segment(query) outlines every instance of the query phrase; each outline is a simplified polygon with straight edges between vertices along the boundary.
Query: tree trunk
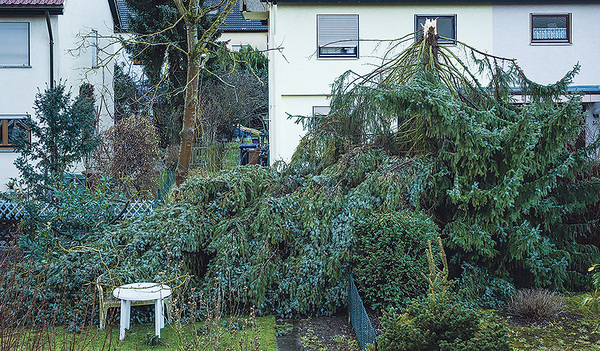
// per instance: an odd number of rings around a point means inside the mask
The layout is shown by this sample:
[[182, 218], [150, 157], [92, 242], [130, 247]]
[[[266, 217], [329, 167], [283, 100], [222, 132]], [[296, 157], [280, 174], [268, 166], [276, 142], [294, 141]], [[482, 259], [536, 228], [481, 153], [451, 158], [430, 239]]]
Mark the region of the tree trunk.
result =
[[[184, 20], [186, 25], [187, 35], [188, 51], [187, 55], [188, 59], [185, 102], [182, 129], [180, 133], [181, 142], [178, 163], [176, 173], [176, 184], [179, 185], [187, 178], [194, 139], [195, 120], [198, 108], [198, 95], [200, 64], [200, 50], [198, 50], [199, 41], [198, 38], [198, 23], [193, 13], [191, 16], [184, 15]], [[199, 0], [193, 0], [194, 4], [190, 4], [190, 9], [199, 6]]]
[[[181, 140], [178, 164], [175, 176], [177, 185], [180, 185], [187, 178], [191, 156], [194, 136], [195, 122], [198, 110], [198, 100], [199, 76], [202, 62], [202, 55], [208, 43], [224, 22], [227, 16], [236, 4], [238, 0], [220, 0], [220, 4], [210, 7], [200, 9], [200, 0], [189, 0], [189, 4], [187, 7], [182, 0], [173, 0], [184, 21], [186, 28], [187, 42], [188, 46], [187, 51], [188, 69], [187, 67], [186, 91], [182, 131], [180, 132]], [[222, 8], [217, 18], [208, 29], [203, 32], [201, 38], [198, 38], [198, 25], [202, 17], [211, 11]]]

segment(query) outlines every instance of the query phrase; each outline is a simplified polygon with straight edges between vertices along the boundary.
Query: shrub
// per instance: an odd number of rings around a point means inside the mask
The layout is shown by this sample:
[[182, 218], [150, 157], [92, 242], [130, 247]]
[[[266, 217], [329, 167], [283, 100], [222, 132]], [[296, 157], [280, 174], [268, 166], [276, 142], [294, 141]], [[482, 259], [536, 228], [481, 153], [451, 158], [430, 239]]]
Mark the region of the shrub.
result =
[[[148, 194], [155, 190], [156, 182], [158, 175], [156, 168], [159, 157], [158, 140], [155, 128], [149, 118], [138, 116], [127, 118], [115, 125], [107, 131], [105, 137], [108, 144], [108, 149], [113, 151], [107, 155], [109, 160], [104, 171], [111, 175], [124, 186], [129, 193], [132, 194], [140, 192]], [[133, 189], [126, 188], [130, 183], [133, 187]]]
[[387, 350], [402, 351], [468, 350], [473, 351], [496, 350], [510, 350], [506, 337], [506, 330], [499, 324], [492, 321], [481, 321], [482, 315], [475, 310], [465, 308], [461, 303], [450, 298], [442, 299], [424, 299], [420, 302], [417, 298], [409, 304], [405, 314], [389, 313], [385, 312], [382, 321], [384, 332], [378, 339], [378, 349], [383, 351]]
[[503, 306], [515, 292], [515, 288], [513, 284], [503, 279], [496, 277], [489, 273], [485, 268], [472, 265], [467, 263], [463, 263], [462, 268], [462, 273], [460, 277], [457, 281], [458, 290], [457, 292], [461, 301], [470, 307], [477, 308], [490, 308], [497, 309]]
[[477, 311], [466, 308], [447, 290], [453, 283], [447, 280], [448, 272], [445, 254], [440, 241], [440, 256], [445, 269], [441, 270], [435, 266], [431, 245], [427, 251], [427, 255], [429, 266], [429, 273], [426, 277], [429, 287], [428, 297], [424, 299], [413, 299], [408, 305], [405, 314], [398, 314], [394, 311], [384, 314], [382, 321], [384, 332], [378, 339], [378, 350], [412, 351], [460, 350], [465, 351], [510, 350], [506, 335], [506, 330], [500, 325], [491, 320], [482, 323], [482, 316]]
[[519, 317], [529, 321], [547, 321], [555, 318], [564, 311], [565, 305], [564, 298], [559, 295], [555, 292], [545, 289], [523, 289], [517, 291], [510, 300], [508, 307], [508, 311], [511, 315]]
[[42, 93], [38, 92], [35, 97], [34, 106], [36, 117], [26, 116], [23, 121], [31, 133], [29, 138], [24, 129], [20, 129], [15, 141], [15, 151], [19, 151], [19, 156], [15, 161], [15, 165], [30, 191], [38, 195], [56, 180], [60, 180], [73, 164], [80, 161], [91, 153], [99, 144], [99, 138], [95, 133], [97, 121], [94, 106], [93, 86], [89, 84], [84, 84], [80, 87], [78, 96], [72, 101], [71, 93], [67, 91], [63, 82], [59, 82], [56, 87], [49, 88]]
[[394, 306], [404, 306], [409, 298], [425, 293], [428, 284], [421, 278], [422, 272], [426, 270], [427, 260], [422, 254], [427, 247], [426, 242], [435, 238], [437, 227], [431, 218], [420, 212], [409, 210], [401, 212], [384, 213], [361, 219], [355, 230], [355, 247], [352, 261], [354, 277], [361, 294], [367, 303], [374, 309], [381, 308], [388, 309]]
[[73, 184], [55, 183], [49, 186], [53, 201], [41, 201], [37, 199], [24, 199], [19, 201], [25, 214], [20, 226], [19, 241], [20, 249], [27, 254], [35, 254], [37, 259], [42, 255], [52, 254], [53, 250], [60, 251], [64, 248], [85, 244], [93, 234], [97, 234], [103, 229], [118, 219], [120, 210], [124, 207], [125, 198], [120, 194], [109, 191], [110, 183], [106, 178], [102, 178], [97, 186], [96, 191], [79, 188]]

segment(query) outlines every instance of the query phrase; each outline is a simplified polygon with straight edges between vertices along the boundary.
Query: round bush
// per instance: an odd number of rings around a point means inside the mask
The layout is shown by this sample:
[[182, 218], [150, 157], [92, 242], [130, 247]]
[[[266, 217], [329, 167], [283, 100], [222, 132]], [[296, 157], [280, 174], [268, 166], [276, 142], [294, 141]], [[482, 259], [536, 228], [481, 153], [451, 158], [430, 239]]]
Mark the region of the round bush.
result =
[[426, 282], [422, 277], [422, 273], [427, 271], [427, 259], [424, 253], [427, 246], [428, 240], [435, 241], [436, 237], [437, 227], [430, 217], [420, 212], [408, 210], [400, 212], [375, 214], [374, 216], [360, 220], [356, 227], [354, 251], [352, 259], [354, 277], [359, 290], [366, 304], [374, 309], [404, 306], [409, 298], [425, 293], [427, 286]]
[[385, 314], [382, 323], [384, 329], [383, 333], [378, 339], [378, 349], [384, 351], [509, 351], [510, 347], [507, 340], [507, 333], [502, 324], [496, 323], [493, 319], [485, 318], [476, 311], [466, 308], [454, 298], [433, 298], [429, 297], [423, 300], [415, 299], [409, 303], [405, 313], [400, 315], [394, 312]]

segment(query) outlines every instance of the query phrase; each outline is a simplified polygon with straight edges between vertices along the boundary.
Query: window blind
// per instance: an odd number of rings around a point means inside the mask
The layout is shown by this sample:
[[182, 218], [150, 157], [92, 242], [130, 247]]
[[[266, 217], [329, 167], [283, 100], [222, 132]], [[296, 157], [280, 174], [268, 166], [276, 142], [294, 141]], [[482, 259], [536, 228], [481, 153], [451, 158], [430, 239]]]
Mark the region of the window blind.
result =
[[317, 15], [318, 47], [358, 47], [358, 15]]

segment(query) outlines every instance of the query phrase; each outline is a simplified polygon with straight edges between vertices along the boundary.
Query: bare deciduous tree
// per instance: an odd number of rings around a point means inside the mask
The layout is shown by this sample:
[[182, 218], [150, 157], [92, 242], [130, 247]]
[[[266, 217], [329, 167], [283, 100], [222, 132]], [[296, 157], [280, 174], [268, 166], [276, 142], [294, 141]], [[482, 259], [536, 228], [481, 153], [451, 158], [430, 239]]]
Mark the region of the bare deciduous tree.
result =
[[[188, 173], [194, 139], [195, 121], [199, 112], [198, 105], [198, 98], [199, 76], [202, 67], [203, 59], [208, 57], [210, 53], [206, 48], [211, 38], [237, 3], [237, 0], [222, 0], [218, 5], [202, 8], [199, 0], [190, 0], [187, 4], [182, 0], [173, 0], [185, 23], [187, 35], [187, 59], [188, 61], [183, 120], [181, 135], [180, 153], [176, 173], [176, 183], [179, 185], [184, 181]], [[205, 32], [198, 39], [198, 24], [201, 18], [211, 11], [222, 8], [217, 18]]]

